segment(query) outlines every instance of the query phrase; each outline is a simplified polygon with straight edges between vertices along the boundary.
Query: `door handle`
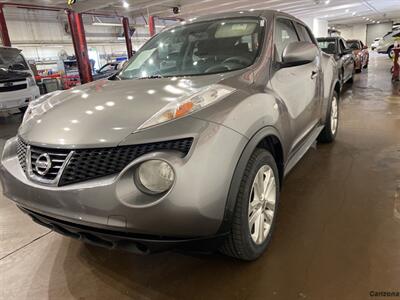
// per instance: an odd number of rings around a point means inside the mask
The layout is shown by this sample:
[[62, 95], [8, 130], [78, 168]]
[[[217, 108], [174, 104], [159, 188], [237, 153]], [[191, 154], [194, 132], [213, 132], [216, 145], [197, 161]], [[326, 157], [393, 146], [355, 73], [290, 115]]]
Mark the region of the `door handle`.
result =
[[315, 79], [318, 75], [318, 71], [312, 71], [311, 75], [311, 79]]

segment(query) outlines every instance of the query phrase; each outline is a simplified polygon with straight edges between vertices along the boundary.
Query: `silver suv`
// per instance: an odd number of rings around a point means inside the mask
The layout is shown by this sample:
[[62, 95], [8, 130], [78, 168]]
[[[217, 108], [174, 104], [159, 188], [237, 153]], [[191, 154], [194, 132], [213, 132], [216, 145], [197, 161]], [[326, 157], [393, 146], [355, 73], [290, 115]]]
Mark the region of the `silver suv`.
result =
[[30, 105], [17, 136], [6, 143], [1, 162], [1, 178], [4, 193], [36, 222], [64, 235], [102, 246], [146, 253], [173, 247], [219, 249], [224, 253], [245, 260], [254, 260], [266, 249], [276, 218], [282, 180], [316, 140], [329, 143], [334, 140], [338, 126], [338, 94], [340, 87], [334, 59], [320, 51], [312, 34], [305, 24], [289, 15], [272, 11], [253, 12], [220, 14], [180, 24], [159, 34], [146, 43], [117, 75], [66, 91], [44, 96]]

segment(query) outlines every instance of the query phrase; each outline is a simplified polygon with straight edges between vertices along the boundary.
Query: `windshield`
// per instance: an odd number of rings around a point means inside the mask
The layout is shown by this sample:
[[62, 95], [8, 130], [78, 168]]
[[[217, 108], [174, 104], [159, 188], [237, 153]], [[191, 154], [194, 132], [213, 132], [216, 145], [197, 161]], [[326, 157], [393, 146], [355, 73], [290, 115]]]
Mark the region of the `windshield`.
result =
[[126, 65], [118, 76], [119, 79], [130, 79], [153, 78], [173, 76], [186, 76], [219, 73], [242, 69], [251, 65], [255, 60], [261, 47], [262, 31], [265, 21], [258, 18], [236, 18], [230, 19], [208, 21], [179, 26], [162, 32], [145, 44]]
[[7, 69], [23, 70], [27, 70], [29, 69], [24, 59], [21, 54], [13, 55], [9, 55], [12, 53], [6, 53], [5, 51], [2, 53], [0, 53], [0, 68]]
[[354, 50], [360, 50], [361, 48], [361, 46], [359, 42], [357, 41], [346, 41], [347, 46], [351, 49]]
[[336, 41], [334, 40], [318, 40], [318, 44], [322, 51], [329, 54], [335, 54], [336, 52]]

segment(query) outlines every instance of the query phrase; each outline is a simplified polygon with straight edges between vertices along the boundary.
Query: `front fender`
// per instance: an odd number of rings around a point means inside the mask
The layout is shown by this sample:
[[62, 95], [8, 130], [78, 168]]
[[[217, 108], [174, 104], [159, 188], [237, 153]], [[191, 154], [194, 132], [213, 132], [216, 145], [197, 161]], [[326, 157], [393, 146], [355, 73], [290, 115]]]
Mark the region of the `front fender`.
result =
[[270, 126], [276, 129], [281, 138], [284, 160], [289, 150], [289, 143], [292, 139], [292, 135], [290, 126], [290, 122], [287, 109], [285, 105], [273, 91], [267, 88], [265, 91], [249, 91], [248, 93], [244, 91], [239, 91], [229, 97], [229, 99], [225, 99], [195, 114], [194, 117], [222, 125], [231, 129], [250, 139], [262, 128]]

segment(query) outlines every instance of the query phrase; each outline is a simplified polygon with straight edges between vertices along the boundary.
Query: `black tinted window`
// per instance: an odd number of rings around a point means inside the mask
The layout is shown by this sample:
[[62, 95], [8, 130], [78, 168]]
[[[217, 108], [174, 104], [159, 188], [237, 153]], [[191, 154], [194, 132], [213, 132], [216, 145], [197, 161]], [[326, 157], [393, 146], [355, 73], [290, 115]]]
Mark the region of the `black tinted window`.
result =
[[322, 40], [318, 39], [318, 44], [322, 51], [329, 54], [333, 54], [337, 53], [336, 41], [334, 40]]
[[360, 45], [359, 41], [347, 41], [346, 43], [347, 47], [348, 47], [353, 50], [360, 50], [361, 48], [361, 43]]
[[299, 39], [294, 27], [293, 23], [290, 20], [286, 19], [278, 19], [276, 23], [275, 32], [275, 45], [277, 52], [277, 59], [282, 60], [282, 56], [283, 52], [287, 45], [291, 44], [290, 43], [299, 41]]

